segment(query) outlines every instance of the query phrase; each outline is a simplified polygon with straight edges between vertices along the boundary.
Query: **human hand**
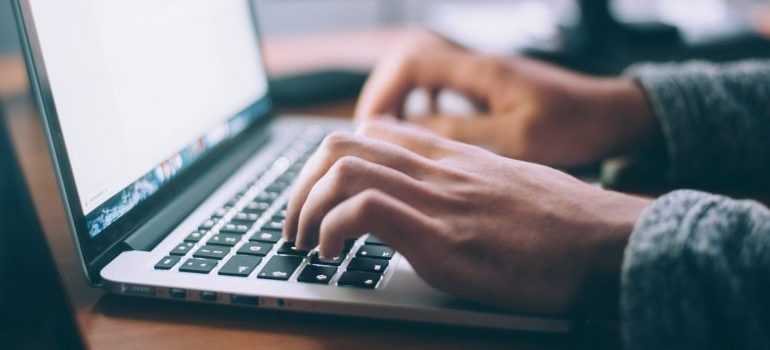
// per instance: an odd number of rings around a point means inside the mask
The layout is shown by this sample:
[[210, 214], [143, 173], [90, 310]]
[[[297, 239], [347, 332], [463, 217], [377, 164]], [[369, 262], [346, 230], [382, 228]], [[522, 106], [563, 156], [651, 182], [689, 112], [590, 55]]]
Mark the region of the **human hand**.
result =
[[[641, 88], [632, 79], [618, 78], [596, 78], [572, 72], [541, 62], [521, 57], [508, 59], [472, 53], [442, 38], [422, 32], [418, 38], [398, 48], [380, 63], [365, 86], [357, 107], [356, 118], [358, 122], [375, 119], [385, 115], [403, 117], [403, 108], [408, 95], [413, 89], [422, 89], [428, 92], [430, 103], [429, 115], [413, 121], [453, 139], [482, 146], [509, 157], [555, 166], [568, 167], [584, 165], [624, 152], [650, 147], [660, 142], [659, 128]], [[442, 115], [438, 109], [437, 96], [442, 89], [451, 89], [464, 94], [482, 108], [482, 112], [470, 118]]]
[[356, 134], [338, 132], [328, 136], [300, 174], [288, 205], [284, 237], [295, 241], [299, 249], [311, 249], [318, 245], [322, 256], [337, 256], [341, 250], [345, 239], [371, 233], [402, 254], [425, 281], [442, 290], [477, 301], [518, 311], [540, 313], [561, 313], [571, 311], [588, 301], [582, 299], [590, 290], [605, 287], [618, 289], [623, 249], [637, 217], [650, 201], [596, 188], [552, 168], [502, 157], [481, 148], [450, 140], [423, 129], [395, 122], [378, 121], [365, 123]]

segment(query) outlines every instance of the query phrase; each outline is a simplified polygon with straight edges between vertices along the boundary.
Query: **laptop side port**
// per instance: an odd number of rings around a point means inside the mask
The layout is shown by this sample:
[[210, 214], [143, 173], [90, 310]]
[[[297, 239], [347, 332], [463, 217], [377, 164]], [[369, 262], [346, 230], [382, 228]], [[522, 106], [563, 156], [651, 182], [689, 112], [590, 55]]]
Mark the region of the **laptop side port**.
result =
[[123, 284], [121, 286], [121, 293], [142, 296], [147, 296], [152, 297], [156, 296], [156, 288], [154, 287], [141, 285]]
[[178, 299], [186, 299], [187, 297], [187, 291], [183, 289], [175, 288], [169, 288], [168, 293], [171, 298]]
[[200, 300], [210, 302], [216, 302], [218, 299], [218, 295], [216, 292], [204, 291], [200, 291], [199, 294]]
[[258, 306], [259, 304], [259, 299], [258, 297], [250, 296], [246, 296], [242, 295], [232, 294], [230, 300], [232, 304], [251, 306]]

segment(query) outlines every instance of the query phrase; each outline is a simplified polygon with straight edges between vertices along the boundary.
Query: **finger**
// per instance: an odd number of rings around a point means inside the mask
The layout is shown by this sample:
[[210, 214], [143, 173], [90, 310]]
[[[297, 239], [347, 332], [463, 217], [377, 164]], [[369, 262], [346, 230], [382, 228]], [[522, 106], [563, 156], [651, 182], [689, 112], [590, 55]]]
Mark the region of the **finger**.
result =
[[450, 116], [432, 116], [413, 121], [413, 123], [433, 131], [439, 134], [457, 141], [494, 148], [502, 143], [499, 136], [507, 133], [500, 133], [501, 126], [499, 119], [488, 116], [460, 117]]
[[291, 240], [295, 238], [299, 219], [299, 213], [311, 189], [315, 184], [329, 169], [337, 160], [345, 156], [353, 156], [400, 171], [410, 176], [417, 178], [431, 171], [430, 160], [424, 157], [393, 144], [348, 133], [339, 132], [329, 135], [316, 152], [309, 160], [299, 175], [287, 206], [287, 215], [283, 233], [284, 238]]
[[325, 216], [320, 226], [320, 244], [319, 251], [322, 256], [335, 256], [340, 254], [345, 238], [358, 236], [368, 233], [373, 233], [386, 244], [402, 254], [410, 261], [421, 258], [419, 253], [428, 251], [427, 247], [433, 246], [441, 232], [439, 222], [420, 212], [416, 209], [378, 190], [370, 189], [358, 194], [338, 205]]
[[402, 115], [403, 104], [411, 90], [418, 87], [429, 89], [444, 88], [452, 89], [477, 100], [486, 101], [491, 92], [492, 82], [499, 78], [502, 65], [500, 60], [481, 56], [475, 56], [469, 53], [452, 51], [435, 54], [414, 54], [391, 57], [375, 70], [372, 76], [363, 89], [356, 112], [357, 120], [361, 121], [368, 120], [367, 116], [386, 114]]
[[402, 108], [408, 94], [413, 88], [412, 78], [410, 78], [412, 61], [404, 54], [394, 54], [383, 59], [376, 67], [365, 84], [359, 97], [354, 116], [354, 122], [359, 123], [375, 119], [381, 115], [392, 115], [398, 117], [402, 117]]
[[346, 156], [338, 160], [331, 168], [312, 188], [300, 212], [296, 241], [297, 247], [308, 250], [316, 247], [318, 236], [318, 230], [322, 220], [328, 212], [341, 202], [355, 195], [368, 189], [376, 189], [410, 205], [420, 208], [427, 208], [426, 202], [436, 203], [437, 193], [432, 192], [426, 184], [396, 170], [355, 157]]

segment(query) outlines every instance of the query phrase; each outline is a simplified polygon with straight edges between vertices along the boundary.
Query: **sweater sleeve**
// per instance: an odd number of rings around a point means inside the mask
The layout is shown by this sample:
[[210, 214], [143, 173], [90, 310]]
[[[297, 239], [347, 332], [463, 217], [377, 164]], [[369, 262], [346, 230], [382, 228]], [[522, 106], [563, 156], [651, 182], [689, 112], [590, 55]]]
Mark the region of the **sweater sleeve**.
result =
[[760, 204], [752, 201], [740, 201], [695, 191], [681, 190], [664, 195], [646, 209], [635, 226], [624, 255], [621, 291], [621, 310], [623, 321], [623, 337], [627, 349], [770, 349], [770, 211]]
[[764, 182], [770, 174], [770, 61], [752, 60], [729, 64], [713, 64], [702, 62], [694, 62], [683, 64], [648, 64], [633, 67], [626, 72], [638, 81], [645, 91], [662, 129], [667, 151], [667, 176], [672, 183], [695, 185], [728, 183], [737, 181]]

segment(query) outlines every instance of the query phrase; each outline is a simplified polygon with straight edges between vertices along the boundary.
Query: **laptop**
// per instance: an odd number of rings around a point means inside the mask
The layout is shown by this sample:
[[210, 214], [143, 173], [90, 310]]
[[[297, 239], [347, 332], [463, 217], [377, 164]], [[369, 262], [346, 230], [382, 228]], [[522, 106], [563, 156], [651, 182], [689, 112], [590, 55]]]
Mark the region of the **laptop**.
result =
[[343, 256], [323, 260], [314, 252], [299, 251], [281, 238], [287, 198], [294, 178], [328, 131], [352, 128], [349, 122], [322, 117], [274, 117], [253, 4], [246, 0], [69, 0], [14, 0], [32, 85], [41, 109], [62, 198], [86, 278], [94, 285], [115, 294], [244, 307], [546, 332], [568, 332], [574, 325], [567, 319], [505, 312], [458, 299], [426, 284], [403, 257], [369, 234], [348, 242]]
[[0, 228], [0, 300], [0, 337], [4, 349], [86, 349], [80, 335], [75, 317], [34, 210], [6, 128], [2, 105], [0, 107]]

